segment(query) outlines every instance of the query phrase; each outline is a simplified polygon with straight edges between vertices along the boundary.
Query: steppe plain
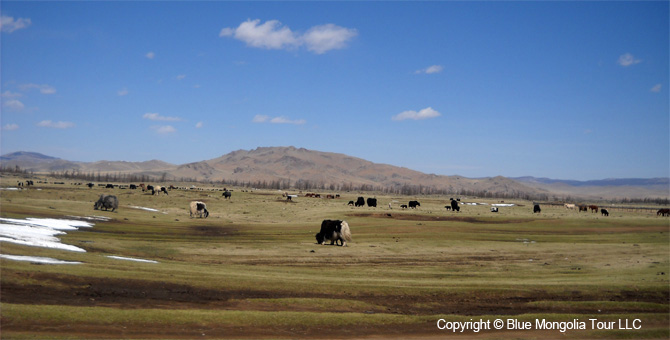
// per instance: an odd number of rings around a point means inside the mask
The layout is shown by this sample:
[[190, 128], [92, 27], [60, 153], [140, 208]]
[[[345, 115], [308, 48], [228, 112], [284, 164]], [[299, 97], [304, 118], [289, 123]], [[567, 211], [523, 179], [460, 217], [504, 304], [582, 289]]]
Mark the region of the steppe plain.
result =
[[[80, 247], [87, 252], [74, 252], [0, 242], [1, 254], [49, 257], [82, 264], [56, 265], [0, 259], [1, 338], [6, 339], [163, 339], [367, 338], [440, 339], [453, 336], [461, 338], [670, 338], [670, 218], [657, 216], [654, 210], [610, 210], [610, 216], [566, 210], [561, 206], [542, 205], [542, 212], [534, 215], [530, 201], [506, 200], [497, 215], [489, 211], [491, 204], [501, 204], [500, 200], [460, 197], [463, 203], [483, 203], [487, 205], [463, 205], [460, 212], [446, 211], [450, 196], [394, 196], [363, 192], [319, 192], [324, 198], [326, 194], [341, 194], [339, 199], [310, 198], [297, 191], [287, 191], [298, 196], [289, 203], [280, 191], [234, 188], [231, 200], [222, 198], [221, 186], [199, 183], [157, 183], [184, 187], [197, 186], [202, 189], [171, 190], [168, 195], [156, 195], [136, 190], [53, 183], [53, 178], [43, 178], [49, 181], [19, 190], [0, 190], [0, 218], [36, 218], [81, 219], [97, 215], [109, 218], [60, 236], [62, 243]], [[317, 245], [314, 237], [324, 219], [345, 219], [351, 227], [353, 240], [348, 247]], [[491, 326], [498, 318], [506, 323], [502, 329], [467, 330], [462, 333], [440, 328], [448, 322], [489, 321]], [[93, 204], [102, 193], [117, 195], [120, 205], [116, 212], [93, 210]], [[211, 215], [206, 219], [189, 217], [188, 204], [195, 199], [205, 202]], [[565, 325], [586, 322], [585, 330], [537, 329], [536, 320]], [[378, 198], [377, 208], [346, 205], [358, 196]], [[2, 175], [0, 188], [15, 188], [23, 178]], [[531, 329], [510, 329], [508, 320], [532, 323]], [[399, 209], [411, 199], [422, 202], [418, 209]], [[612, 326], [610, 330], [593, 328], [590, 319]], [[117, 260], [107, 256], [152, 260], [158, 263]]]

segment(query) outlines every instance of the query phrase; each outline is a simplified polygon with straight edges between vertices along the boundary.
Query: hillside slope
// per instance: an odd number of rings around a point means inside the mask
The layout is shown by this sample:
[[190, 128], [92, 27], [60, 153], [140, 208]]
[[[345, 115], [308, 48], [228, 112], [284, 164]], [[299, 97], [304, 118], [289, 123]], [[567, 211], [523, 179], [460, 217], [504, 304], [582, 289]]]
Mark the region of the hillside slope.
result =
[[383, 189], [405, 194], [424, 192], [442, 192], [486, 196], [529, 197], [552, 200], [578, 197], [588, 199], [637, 198], [670, 198], [669, 178], [641, 179], [610, 179], [594, 181], [576, 181], [529, 177], [523, 177], [511, 179], [501, 176], [475, 179], [458, 176], [447, 176], [428, 174], [402, 167], [376, 163], [343, 154], [288, 147], [261, 147], [251, 150], [237, 150], [213, 159], [179, 165], [175, 165], [158, 160], [139, 162], [113, 161], [73, 162], [32, 152], [17, 152], [1, 156], [0, 163], [4, 169], [18, 167], [35, 173], [68, 172], [78, 171], [79, 173], [144, 175], [171, 180], [225, 181], [229, 183], [281, 183], [282, 187], [310, 188], [373, 189]]

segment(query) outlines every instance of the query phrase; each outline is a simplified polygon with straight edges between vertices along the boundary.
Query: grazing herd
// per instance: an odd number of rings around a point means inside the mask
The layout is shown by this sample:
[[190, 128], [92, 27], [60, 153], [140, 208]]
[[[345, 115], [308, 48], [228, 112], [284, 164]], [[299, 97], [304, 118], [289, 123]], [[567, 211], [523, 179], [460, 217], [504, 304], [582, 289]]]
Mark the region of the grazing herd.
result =
[[[329, 241], [330, 245], [343, 246], [347, 246], [347, 243], [352, 241], [351, 231], [348, 223], [343, 220], [333, 220], [327, 219], [322, 221], [320, 230], [315, 236], [317, 244], [325, 245]], [[94, 210], [102, 210], [115, 212], [119, 206], [119, 202], [117, 197], [113, 195], [102, 194], [94, 204]], [[210, 215], [205, 202], [199, 201], [193, 201], [189, 203], [189, 214], [191, 218], [206, 218]], [[575, 210], [596, 213], [600, 212], [604, 216], [609, 216], [609, 210], [593, 205], [579, 205], [568, 203], [564, 203], [564, 208], [568, 210]], [[369, 207], [377, 207], [378, 203], [377, 198], [371, 198], [358, 197], [356, 201], [349, 201], [348, 205], [358, 207], [362, 207], [366, 205]], [[156, 186], [141, 184], [138, 186], [145, 192], [150, 191], [151, 195], [162, 194], [168, 195], [168, 188], [163, 186]], [[446, 210], [456, 212], [461, 212], [460, 199], [455, 200], [451, 197], [450, 204], [445, 206]], [[409, 208], [414, 209], [418, 209], [421, 205], [419, 201], [412, 200], [405, 204], [401, 204], [400, 208], [405, 209]], [[657, 216], [670, 216], [670, 209], [663, 209], [657, 210]], [[533, 203], [533, 214], [537, 213], [541, 213], [542, 210], [539, 204]], [[224, 189], [222, 196], [225, 199], [230, 199], [232, 195], [231, 191]], [[490, 208], [491, 213], [498, 213], [499, 209], [496, 205]], [[135, 185], [130, 185], [130, 190], [139, 187]], [[305, 197], [317, 197], [318, 194], [313, 194]], [[298, 196], [296, 195], [291, 195], [285, 194], [289, 198]], [[93, 187], [94, 183], [88, 183], [89, 188]], [[337, 198], [333, 194], [327, 198]], [[387, 206], [392, 210], [392, 203]], [[109, 189], [110, 184], [104, 186]], [[170, 185], [170, 189], [176, 188]], [[116, 187], [112, 185], [111, 188]]]

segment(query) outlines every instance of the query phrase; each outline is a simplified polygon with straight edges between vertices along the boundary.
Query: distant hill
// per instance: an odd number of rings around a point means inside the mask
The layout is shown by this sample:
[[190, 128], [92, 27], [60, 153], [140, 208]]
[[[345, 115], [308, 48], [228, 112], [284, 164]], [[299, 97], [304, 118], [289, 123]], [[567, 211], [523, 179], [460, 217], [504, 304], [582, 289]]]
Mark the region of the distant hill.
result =
[[268, 181], [291, 181], [291, 184], [297, 186], [301, 183], [308, 183], [326, 187], [331, 184], [341, 186], [379, 188], [392, 188], [399, 192], [414, 192], [423, 188], [449, 192], [496, 193], [502, 195], [517, 195], [523, 193], [534, 195], [546, 194], [543, 189], [535, 189], [504, 177], [477, 179], [471, 179], [459, 176], [441, 176], [419, 172], [407, 168], [375, 163], [362, 159], [342, 154], [316, 151], [292, 147], [260, 147], [253, 150], [238, 150], [214, 159], [181, 165], [171, 174], [177, 177], [199, 178], [245, 182]]
[[19, 151], [21, 152], [16, 152], [0, 156], [0, 161], [26, 160], [27, 161], [41, 161], [58, 160], [59, 158], [44, 155], [39, 153], [33, 152], [27, 152]]
[[595, 186], [666, 186], [666, 187], [670, 185], [670, 178], [652, 178], [648, 179], [640, 178], [609, 179], [584, 181], [552, 179], [546, 178], [539, 178], [528, 176], [524, 177], [510, 178], [523, 183], [561, 184], [565, 184], [578, 187]]
[[563, 180], [544, 178], [527, 177], [511, 178], [533, 188], [542, 189], [551, 192], [555, 195], [561, 197], [569, 196], [590, 199], [647, 198], [670, 198], [670, 178], [656, 178], [644, 179], [638, 178], [616, 179], [593, 180], [587, 181]]
[[34, 152], [22, 152], [16, 152], [0, 156], [0, 162], [3, 167], [13, 167], [18, 166], [23, 169], [34, 169], [35, 172], [43, 172], [60, 171], [76, 169], [80, 169], [80, 164], [77, 162], [73, 162], [54, 157], [49, 156]]
[[310, 150], [291, 147], [261, 147], [251, 150], [237, 150], [213, 159], [179, 165], [175, 165], [158, 160], [139, 162], [111, 161], [73, 162], [32, 152], [17, 152], [0, 156], [0, 162], [3, 168], [18, 166], [36, 173], [62, 172], [75, 170], [81, 173], [99, 173], [143, 175], [171, 180], [225, 181], [229, 183], [281, 183], [282, 188], [288, 185], [297, 188], [327, 188], [377, 190], [381, 189], [403, 194], [432, 193], [451, 193], [458, 195], [497, 197], [516, 197], [540, 199], [561, 199], [565, 197], [582, 197], [588, 199], [635, 198], [666, 198], [670, 196], [668, 178], [638, 179], [609, 179], [593, 181], [577, 181], [530, 177], [508, 178], [500, 176], [485, 178], [467, 178], [460, 176], [444, 176], [424, 173], [403, 167], [376, 163], [343, 154]]

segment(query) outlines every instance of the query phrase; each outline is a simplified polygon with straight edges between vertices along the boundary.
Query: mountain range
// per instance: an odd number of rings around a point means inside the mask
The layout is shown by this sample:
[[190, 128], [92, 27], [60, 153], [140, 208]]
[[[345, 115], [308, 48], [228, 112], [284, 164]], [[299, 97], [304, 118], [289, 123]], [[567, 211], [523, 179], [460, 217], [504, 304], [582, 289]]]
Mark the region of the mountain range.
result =
[[296, 186], [327, 187], [331, 186], [353, 188], [386, 189], [398, 193], [433, 192], [464, 193], [505, 197], [562, 198], [569, 196], [587, 199], [642, 198], [669, 198], [670, 178], [634, 179], [608, 179], [592, 181], [581, 181], [528, 177], [508, 178], [504, 177], [472, 178], [428, 174], [402, 167], [376, 163], [343, 154], [310, 150], [292, 147], [261, 147], [251, 150], [238, 150], [213, 159], [178, 165], [156, 160], [140, 162], [112, 161], [80, 162], [70, 161], [33, 152], [16, 152], [0, 156], [0, 165], [4, 168], [19, 168], [35, 173], [65, 172], [143, 175], [171, 180], [225, 181], [231, 183], [279, 182]]

